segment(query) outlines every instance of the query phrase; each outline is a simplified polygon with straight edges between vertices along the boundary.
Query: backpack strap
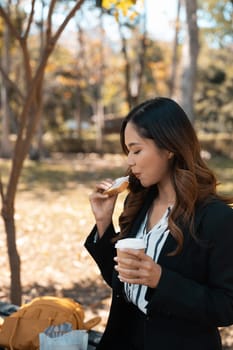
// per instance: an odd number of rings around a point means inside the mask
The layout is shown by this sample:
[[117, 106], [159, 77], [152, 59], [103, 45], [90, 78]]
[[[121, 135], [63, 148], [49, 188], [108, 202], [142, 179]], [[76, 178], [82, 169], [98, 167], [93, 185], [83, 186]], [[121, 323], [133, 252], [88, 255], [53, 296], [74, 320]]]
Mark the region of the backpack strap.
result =
[[84, 323], [84, 328], [87, 330], [89, 330], [95, 326], [100, 323], [101, 319], [101, 318], [102, 317], [96, 316], [85, 322]]
[[14, 350], [13, 347], [12, 343], [13, 341], [14, 336], [19, 322], [20, 318], [16, 318], [13, 330], [12, 329], [12, 334], [10, 335], [9, 342], [10, 350]]

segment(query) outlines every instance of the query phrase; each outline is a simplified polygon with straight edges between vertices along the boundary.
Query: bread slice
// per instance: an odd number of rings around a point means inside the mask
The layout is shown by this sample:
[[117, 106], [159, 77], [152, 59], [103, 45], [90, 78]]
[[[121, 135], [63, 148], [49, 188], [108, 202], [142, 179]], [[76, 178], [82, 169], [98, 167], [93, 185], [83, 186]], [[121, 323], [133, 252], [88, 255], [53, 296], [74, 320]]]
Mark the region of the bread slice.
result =
[[104, 194], [108, 194], [110, 196], [115, 195], [115, 194], [123, 192], [128, 186], [129, 184], [129, 176], [124, 176], [126, 177], [121, 177], [116, 179], [110, 188], [109, 188], [102, 193]]

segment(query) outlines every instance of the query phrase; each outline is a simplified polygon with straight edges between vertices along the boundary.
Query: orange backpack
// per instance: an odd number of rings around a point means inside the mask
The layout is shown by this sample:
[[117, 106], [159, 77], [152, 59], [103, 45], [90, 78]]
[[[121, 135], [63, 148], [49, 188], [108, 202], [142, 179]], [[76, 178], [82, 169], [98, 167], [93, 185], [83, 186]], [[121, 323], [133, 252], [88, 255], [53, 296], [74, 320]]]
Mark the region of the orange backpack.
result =
[[3, 323], [0, 327], [0, 346], [13, 350], [39, 350], [39, 334], [43, 332], [48, 327], [51, 325], [58, 325], [67, 322], [72, 323], [72, 330], [80, 329], [89, 330], [99, 323], [101, 319], [99, 316], [95, 317], [84, 323], [84, 309], [80, 304], [72, 299], [48, 296], [44, 296], [42, 297], [38, 297], [34, 299], [29, 303], [22, 305], [19, 310], [13, 313], [9, 316], [5, 318]]

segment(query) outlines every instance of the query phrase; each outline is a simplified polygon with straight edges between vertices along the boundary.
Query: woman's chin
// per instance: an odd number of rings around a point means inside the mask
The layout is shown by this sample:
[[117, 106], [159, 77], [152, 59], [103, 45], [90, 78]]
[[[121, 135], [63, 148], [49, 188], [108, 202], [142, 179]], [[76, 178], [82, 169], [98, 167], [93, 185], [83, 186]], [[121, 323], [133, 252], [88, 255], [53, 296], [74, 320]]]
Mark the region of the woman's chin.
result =
[[145, 188], [150, 187], [150, 184], [147, 184], [149, 183], [140, 179], [139, 181], [140, 181], [141, 186]]
[[148, 188], [154, 185], [156, 184], [153, 182], [143, 181], [141, 178], [140, 180], [141, 186], [145, 188]]

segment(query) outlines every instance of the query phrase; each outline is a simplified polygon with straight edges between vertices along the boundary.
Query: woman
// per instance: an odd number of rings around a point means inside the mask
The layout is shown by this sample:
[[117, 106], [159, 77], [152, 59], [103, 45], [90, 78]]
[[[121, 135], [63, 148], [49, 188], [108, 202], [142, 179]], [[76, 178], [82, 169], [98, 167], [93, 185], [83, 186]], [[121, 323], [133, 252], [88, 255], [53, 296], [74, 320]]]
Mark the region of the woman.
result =
[[[129, 192], [126, 198], [123, 212], [119, 219], [120, 233], [115, 232], [112, 222], [112, 216], [117, 197], [101, 193], [111, 185], [111, 180], [105, 180], [96, 186], [96, 191], [89, 197], [96, 222], [95, 227], [84, 244], [98, 265], [105, 280], [112, 288], [112, 300], [108, 322], [97, 350], [171, 350], [218, 350], [222, 348], [218, 327], [231, 325], [233, 321], [233, 210], [228, 204], [233, 203], [233, 198], [227, 199], [216, 193], [216, 177], [200, 157], [200, 146], [194, 130], [188, 118], [180, 106], [170, 98], [156, 98], [145, 102], [133, 109], [122, 123], [121, 134], [122, 147], [127, 157], [129, 168]], [[145, 253], [127, 249], [130, 258], [116, 258], [115, 241], [126, 237], [141, 237], [146, 241], [147, 247]]]

